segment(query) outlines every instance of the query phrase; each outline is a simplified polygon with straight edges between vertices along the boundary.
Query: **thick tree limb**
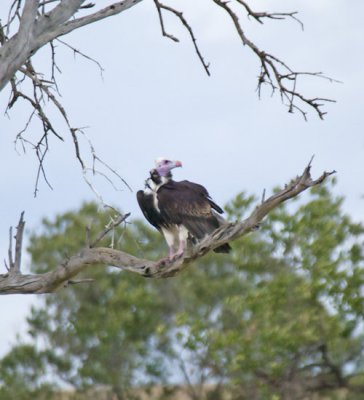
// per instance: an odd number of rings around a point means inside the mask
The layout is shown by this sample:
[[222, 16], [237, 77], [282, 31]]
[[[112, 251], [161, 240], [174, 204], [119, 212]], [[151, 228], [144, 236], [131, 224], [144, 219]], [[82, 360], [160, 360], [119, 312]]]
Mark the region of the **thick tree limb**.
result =
[[[264, 218], [272, 210], [287, 200], [295, 197], [309, 188], [321, 184], [329, 176], [336, 171], [324, 172], [317, 180], [312, 180], [310, 173], [310, 163], [300, 175], [283, 189], [273, 195], [259, 204], [249, 217], [242, 221], [227, 224], [217, 230], [213, 234], [202, 241], [187, 254], [183, 257], [173, 261], [162, 264], [156, 261], [141, 259], [122, 251], [110, 248], [88, 246], [58, 266], [53, 271], [37, 275], [22, 275], [20, 271], [20, 258], [21, 246], [24, 224], [22, 215], [18, 225], [15, 246], [15, 262], [9, 261], [10, 265], [8, 274], [0, 275], [0, 294], [25, 293], [50, 293], [65, 285], [79, 273], [94, 265], [112, 266], [150, 278], [164, 278], [175, 276], [193, 262], [215, 248], [255, 231]], [[94, 246], [110, 227], [107, 227], [92, 244]], [[119, 218], [115, 223], [120, 223], [126, 218]]]
[[[114, 3], [98, 11], [87, 16], [70, 20], [81, 7], [84, 0], [65, 0], [53, 8], [49, 13], [45, 13], [35, 18], [35, 14], [39, 6], [39, 0], [27, 0], [24, 7], [20, 22], [20, 25], [25, 27], [18, 30], [20, 31], [4, 43], [0, 50], [0, 91], [4, 88], [23, 64], [42, 47], [56, 38], [83, 26], [120, 13], [139, 3], [141, 0], [126, 0]], [[26, 32], [26, 41], [21, 33]]]

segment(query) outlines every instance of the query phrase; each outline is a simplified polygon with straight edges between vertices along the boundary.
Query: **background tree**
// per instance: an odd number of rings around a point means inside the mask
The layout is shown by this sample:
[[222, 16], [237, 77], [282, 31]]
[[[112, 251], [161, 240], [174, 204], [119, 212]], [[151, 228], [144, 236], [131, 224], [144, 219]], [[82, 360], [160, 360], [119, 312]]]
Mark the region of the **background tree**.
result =
[[48, 362], [53, 356], [49, 351], [37, 351], [34, 345], [20, 344], [10, 350], [8, 354], [1, 360], [0, 373], [0, 396], [5, 400], [15, 399], [26, 400], [30, 398], [41, 400], [50, 398], [54, 395], [52, 384], [48, 384], [44, 378], [47, 374]]
[[[27, 354], [35, 354], [28, 371], [36, 385], [32, 390], [42, 390], [40, 379], [46, 369], [54, 372], [47, 384], [54, 383], [54, 376], [83, 390], [90, 385], [109, 385], [119, 398], [131, 393], [129, 387], [143, 384], [181, 382], [186, 396], [191, 399], [223, 399], [228, 394], [234, 399], [302, 399], [324, 394], [332, 398], [340, 391], [342, 399], [360, 399], [364, 391], [363, 372], [364, 342], [362, 333], [363, 309], [364, 256], [362, 251], [364, 227], [342, 212], [342, 198], [334, 197], [326, 186], [312, 191], [306, 201], [281, 207], [271, 214], [258, 232], [235, 242], [233, 253], [229, 257], [213, 254], [198, 260], [198, 265], [172, 280], [146, 280], [114, 269], [85, 271], [83, 278], [97, 278], [93, 283], [62, 291], [56, 296], [46, 296], [41, 306], [34, 307], [28, 321], [35, 347], [16, 347], [3, 359], [0, 368], [7, 368], [7, 377], [18, 376], [10, 372], [21, 369]], [[42, 272], [63, 255], [59, 249], [69, 252], [82, 240], [83, 224], [92, 222], [95, 230], [100, 220], [108, 220], [106, 215], [101, 216], [95, 205], [89, 204], [77, 211], [58, 216], [54, 221], [44, 220], [42, 229], [32, 234], [29, 250], [32, 256], [35, 272]], [[141, 253], [153, 257], [161, 244], [158, 234], [139, 222], [118, 230], [119, 244], [136, 254]], [[230, 217], [241, 218], [253, 206], [254, 198], [241, 193], [227, 207]], [[7, 390], [13, 387], [8, 377]]]

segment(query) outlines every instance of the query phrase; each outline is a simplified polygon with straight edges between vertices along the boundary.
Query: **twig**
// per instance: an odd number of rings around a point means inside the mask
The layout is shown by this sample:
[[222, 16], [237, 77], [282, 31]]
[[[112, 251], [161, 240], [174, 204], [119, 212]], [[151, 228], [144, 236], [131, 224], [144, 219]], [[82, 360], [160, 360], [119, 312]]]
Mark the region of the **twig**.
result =
[[261, 203], [264, 203], [266, 194], [266, 190], [264, 187], [262, 194]]
[[17, 228], [16, 227], [17, 231], [15, 238], [15, 256], [14, 269], [15, 273], [20, 273], [21, 263], [22, 244], [24, 228], [25, 226], [24, 215], [24, 211], [22, 211], [21, 214], [19, 222]]
[[112, 223], [105, 227], [105, 229], [101, 232], [99, 234], [94, 241], [90, 243], [89, 247], [92, 248], [96, 246], [96, 244], [100, 242], [110, 231], [114, 229], [127, 219], [130, 215], [130, 213], [126, 213], [128, 214], [120, 215], [119, 216], [116, 221], [113, 221]]
[[210, 76], [209, 63], [206, 63], [201, 53], [197, 44], [197, 41], [195, 37], [192, 29], [188, 21], [184, 18], [183, 13], [177, 10], [172, 7], [162, 4], [159, 0], [153, 0], [157, 8], [161, 25], [162, 33], [165, 36], [175, 41], [180, 41], [172, 35], [166, 33], [164, 27], [161, 9], [168, 11], [175, 15], [181, 22], [187, 30], [193, 43], [196, 53], [206, 72], [208, 76]]
[[7, 23], [3, 26], [6, 27], [6, 36], [8, 36], [10, 31], [10, 27], [13, 21], [17, 18], [20, 20], [20, 16], [21, 0], [14, 0], [9, 10], [8, 18]]
[[131, 192], [133, 192], [133, 190], [130, 186], [126, 181], [126, 180], [121, 177], [120, 174], [118, 174], [116, 170], [112, 168], [97, 156], [95, 155], [94, 154], [94, 159], [100, 163], [116, 176], [129, 190]]
[[10, 227], [9, 230], [9, 243], [8, 254], [9, 266], [9, 270], [13, 270], [14, 263], [13, 259], [12, 250], [12, 242], [13, 238], [12, 227]]
[[79, 141], [78, 143], [77, 135], [77, 131], [79, 131], [79, 129], [77, 128], [70, 128], [70, 130], [74, 145], [75, 149], [76, 158], [77, 158], [83, 170], [85, 169], [85, 166], [82, 158], [80, 154]]
[[77, 54], [90, 61], [94, 63], [98, 66], [100, 73], [100, 74], [103, 79], [103, 75], [104, 69], [100, 63], [95, 59], [87, 55], [61, 39], [57, 38], [57, 41], [67, 47], [72, 50], [74, 54]]
[[55, 46], [53, 41], [50, 42], [51, 52], [51, 80], [54, 85], [55, 88], [58, 95], [60, 96], [60, 93], [55, 75], [55, 71], [57, 70], [60, 74], [61, 72], [61, 71], [56, 62], [56, 57]]
[[158, 14], [161, 28], [162, 32], [162, 35], [176, 42], [179, 42], [179, 39], [173, 35], [167, 33], [164, 26], [164, 22], [161, 10], [161, 6], [158, 0], [154, 0], [154, 3], [157, 9]]
[[9, 273], [12, 278], [16, 275], [20, 275], [21, 264], [22, 244], [24, 229], [25, 224], [24, 217], [24, 210], [20, 216], [18, 224], [16, 228], [15, 243], [15, 259], [13, 256], [13, 231], [11, 226], [9, 229], [9, 243], [8, 254], [9, 266], [5, 265]]
[[237, 2], [245, 8], [248, 13], [248, 16], [252, 16], [257, 21], [262, 24], [264, 24], [263, 23], [262, 19], [267, 18], [269, 19], [280, 20], [288, 18], [291, 18], [300, 24], [302, 30], [304, 30], [304, 26], [301, 20], [296, 17], [297, 13], [299, 12], [280, 13], [256, 12], [254, 12], [246, 2], [242, 0], [236, 0]]
[[101, 203], [105, 205], [105, 204], [101, 195], [96, 189], [88, 177], [87, 174], [88, 171], [92, 171], [93, 174], [102, 176], [112, 185], [115, 190], [118, 190], [112, 179], [111, 179], [105, 174], [100, 171], [98, 171], [96, 167], [96, 163], [99, 163], [109, 171], [117, 178], [132, 192], [133, 190], [126, 181], [126, 180], [122, 178], [118, 172], [107, 164], [101, 158], [97, 156], [96, 152], [91, 140], [86, 133], [84, 128], [78, 128], [77, 131], [81, 133], [86, 140], [89, 146], [89, 150], [92, 156], [92, 168], [88, 167], [84, 165], [83, 168], [83, 177], [86, 183]]

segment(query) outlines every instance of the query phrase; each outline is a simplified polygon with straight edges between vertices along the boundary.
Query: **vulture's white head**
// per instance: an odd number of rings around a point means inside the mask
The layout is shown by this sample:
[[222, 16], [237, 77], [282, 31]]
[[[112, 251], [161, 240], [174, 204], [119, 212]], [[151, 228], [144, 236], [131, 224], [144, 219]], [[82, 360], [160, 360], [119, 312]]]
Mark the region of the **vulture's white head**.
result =
[[182, 167], [182, 163], [181, 162], [176, 160], [174, 161], [168, 159], [164, 157], [160, 157], [155, 160], [156, 170], [161, 177], [165, 177], [170, 174], [171, 170], [177, 167]]

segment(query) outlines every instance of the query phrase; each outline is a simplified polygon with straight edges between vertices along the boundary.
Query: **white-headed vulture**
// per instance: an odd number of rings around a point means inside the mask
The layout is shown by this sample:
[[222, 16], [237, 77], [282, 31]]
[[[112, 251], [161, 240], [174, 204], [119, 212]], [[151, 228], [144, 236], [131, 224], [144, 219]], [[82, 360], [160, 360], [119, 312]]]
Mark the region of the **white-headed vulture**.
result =
[[[163, 234], [168, 245], [169, 249], [169, 258], [172, 259], [183, 255], [189, 237], [192, 241], [200, 240], [211, 233], [226, 222], [220, 215], [223, 211], [210, 197], [206, 189], [201, 185], [186, 180], [178, 182], [173, 180], [171, 170], [182, 165], [181, 161], [172, 161], [165, 158], [158, 158], [156, 161], [156, 167], [150, 171], [150, 177], [146, 180], [145, 189], [137, 192], [137, 199], [140, 207], [146, 219], [151, 224]], [[231, 248], [227, 243], [213, 250], [216, 252], [225, 253], [229, 252]]]

